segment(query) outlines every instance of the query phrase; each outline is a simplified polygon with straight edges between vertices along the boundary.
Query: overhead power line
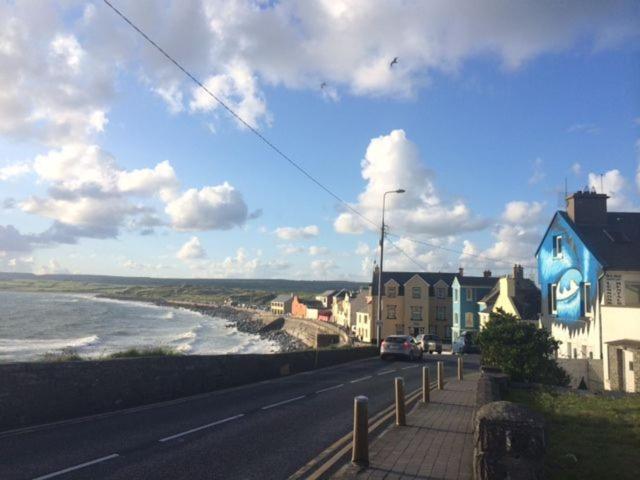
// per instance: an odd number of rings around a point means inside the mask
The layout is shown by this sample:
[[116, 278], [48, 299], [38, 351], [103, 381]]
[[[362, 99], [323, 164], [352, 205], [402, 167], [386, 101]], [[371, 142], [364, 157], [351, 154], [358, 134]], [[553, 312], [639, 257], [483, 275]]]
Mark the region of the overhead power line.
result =
[[353, 207], [346, 201], [310, 173], [303, 167], [285, 153], [252, 125], [237, 113], [224, 101], [216, 95], [199, 80], [196, 76], [191, 73], [140, 28], [135, 24], [123, 13], [108, 0], [102, 1], [110, 8], [150, 44], [154, 47], [165, 57], [221, 106], [231, 115], [254, 134], [270, 148], [311, 181], [363, 220], [377, 227], [377, 223], [366, 217]]
[[[286, 161], [309, 180], [336, 200], [348, 210], [363, 220], [378, 229], [378, 223], [367, 217], [319, 180], [282, 150], [230, 107], [227, 103], [215, 94], [208, 88], [193, 74], [188, 70], [131, 20], [108, 0], [102, 1], [145, 40], [157, 50], [186, 76], [220, 105], [233, 117], [248, 129], [279, 156]], [[475, 254], [469, 254], [462, 251], [440, 246], [409, 237], [404, 237], [416, 243], [424, 245], [434, 249], [438, 249], [458, 254], [466, 255], [484, 259], [489, 261], [512, 264], [517, 263], [509, 260], [499, 260]], [[393, 246], [420, 268], [425, 269], [421, 264], [393, 242]], [[528, 265], [524, 265], [530, 268], [535, 268]], [[387, 234], [399, 237], [399, 235]]]

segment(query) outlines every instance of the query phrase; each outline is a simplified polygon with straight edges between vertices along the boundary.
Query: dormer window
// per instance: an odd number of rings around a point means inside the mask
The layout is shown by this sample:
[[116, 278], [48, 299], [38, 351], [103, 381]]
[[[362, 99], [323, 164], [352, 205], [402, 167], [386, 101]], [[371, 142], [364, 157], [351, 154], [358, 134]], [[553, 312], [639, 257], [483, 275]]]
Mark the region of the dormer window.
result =
[[393, 298], [397, 296], [397, 289], [395, 285], [387, 285], [386, 288], [386, 296], [390, 298]]
[[563, 257], [562, 256], [562, 251], [563, 245], [562, 238], [561, 234], [553, 237], [553, 256], [557, 258]]

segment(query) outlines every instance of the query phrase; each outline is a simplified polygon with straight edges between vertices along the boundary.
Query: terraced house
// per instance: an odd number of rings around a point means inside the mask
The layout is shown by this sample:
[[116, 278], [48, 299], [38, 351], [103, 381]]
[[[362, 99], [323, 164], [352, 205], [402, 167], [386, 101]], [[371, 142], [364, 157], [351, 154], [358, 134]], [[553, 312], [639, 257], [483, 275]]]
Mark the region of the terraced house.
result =
[[[452, 313], [452, 306], [451, 285], [456, 276], [456, 273], [412, 272], [388, 272], [384, 271], [382, 277], [382, 337], [395, 334], [404, 334], [417, 335], [423, 333], [434, 333], [447, 340], [451, 339]], [[372, 285], [372, 313], [371, 318], [374, 326], [377, 320], [378, 282], [379, 269], [375, 268]]]
[[465, 276], [462, 267], [453, 282], [452, 287], [453, 323], [452, 330], [452, 340], [454, 341], [460, 336], [461, 332], [468, 331], [479, 331], [480, 326], [479, 307], [477, 302], [490, 292], [499, 279], [492, 277], [490, 270], [485, 270], [482, 277], [476, 276]]

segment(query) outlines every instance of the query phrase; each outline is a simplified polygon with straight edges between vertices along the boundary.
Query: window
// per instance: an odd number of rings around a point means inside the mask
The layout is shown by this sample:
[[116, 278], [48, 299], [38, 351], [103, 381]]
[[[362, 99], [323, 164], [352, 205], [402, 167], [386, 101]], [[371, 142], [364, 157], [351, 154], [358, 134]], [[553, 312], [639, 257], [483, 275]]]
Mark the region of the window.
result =
[[387, 308], [387, 319], [396, 319], [396, 306], [394, 305], [389, 305], [385, 308]]
[[473, 328], [474, 326], [474, 316], [472, 312], [467, 312], [465, 315], [465, 327], [468, 327]]
[[562, 239], [562, 235], [558, 235], [553, 237], [553, 256], [557, 258], [562, 256], [562, 246], [563, 248]]
[[458, 302], [459, 300], [459, 291], [458, 289], [454, 289], [453, 292], [453, 300], [454, 302]]
[[459, 324], [459, 315], [456, 311], [456, 313], [454, 313], [454, 324], [457, 325]]
[[446, 298], [447, 295], [446, 294], [447, 289], [445, 288], [439, 287], [437, 288], [436, 289], [436, 298], [442, 299]]
[[436, 306], [436, 320], [446, 320], [446, 307], [444, 306]]
[[629, 306], [632, 305], [640, 305], [640, 282], [631, 282], [627, 281], [625, 284], [625, 305]]
[[396, 324], [395, 327], [396, 335], [402, 335], [404, 332], [404, 325], [402, 324]]
[[411, 320], [416, 321], [421, 321], [422, 319], [422, 307], [420, 306], [411, 306]]
[[583, 286], [583, 311], [585, 315], [589, 313], [591, 313], [592, 309], [590, 300], [591, 296], [591, 287], [590, 283], [584, 283]]
[[387, 297], [391, 298], [395, 298], [397, 295], [397, 289], [395, 285], [388, 285], [385, 287], [386, 295]]
[[419, 287], [412, 287], [412, 298], [415, 299], [420, 299], [421, 297], [421, 288]]
[[466, 291], [466, 300], [469, 301], [473, 301], [473, 289], [471, 288], [467, 288]]
[[553, 315], [557, 313], [556, 289], [556, 284], [549, 284], [548, 287], [548, 309], [549, 313]]

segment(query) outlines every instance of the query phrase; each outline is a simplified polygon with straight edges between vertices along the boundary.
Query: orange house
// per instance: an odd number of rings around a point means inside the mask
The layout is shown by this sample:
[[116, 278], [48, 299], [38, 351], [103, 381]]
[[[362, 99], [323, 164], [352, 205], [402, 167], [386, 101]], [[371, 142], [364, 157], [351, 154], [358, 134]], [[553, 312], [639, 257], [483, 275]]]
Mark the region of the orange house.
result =
[[307, 309], [307, 305], [302, 301], [301, 301], [297, 295], [294, 295], [291, 307], [291, 312], [292, 316], [302, 318], [306, 318]]

